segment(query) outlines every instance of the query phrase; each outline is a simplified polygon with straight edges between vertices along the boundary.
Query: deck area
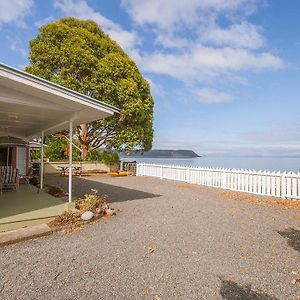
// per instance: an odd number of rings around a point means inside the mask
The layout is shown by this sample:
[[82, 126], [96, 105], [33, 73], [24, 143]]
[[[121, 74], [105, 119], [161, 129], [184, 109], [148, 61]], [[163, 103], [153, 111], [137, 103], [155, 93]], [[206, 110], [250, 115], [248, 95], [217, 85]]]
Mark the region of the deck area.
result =
[[20, 192], [12, 191], [4, 191], [2, 195], [0, 195], [0, 232], [10, 230], [17, 229], [25, 226], [29, 226], [48, 222], [50, 219], [64, 211], [66, 203], [59, 199], [52, 196], [47, 193], [38, 190], [34, 187], [30, 185], [20, 185]]

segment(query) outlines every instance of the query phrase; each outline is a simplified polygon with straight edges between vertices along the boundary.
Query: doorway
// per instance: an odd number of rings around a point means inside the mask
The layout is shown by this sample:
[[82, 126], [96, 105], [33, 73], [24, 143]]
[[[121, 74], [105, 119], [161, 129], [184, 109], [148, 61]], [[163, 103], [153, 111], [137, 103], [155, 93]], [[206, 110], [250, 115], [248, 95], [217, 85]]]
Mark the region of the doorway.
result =
[[12, 164], [12, 154], [13, 148], [8, 146], [2, 147], [0, 145], [0, 166], [11, 166]]

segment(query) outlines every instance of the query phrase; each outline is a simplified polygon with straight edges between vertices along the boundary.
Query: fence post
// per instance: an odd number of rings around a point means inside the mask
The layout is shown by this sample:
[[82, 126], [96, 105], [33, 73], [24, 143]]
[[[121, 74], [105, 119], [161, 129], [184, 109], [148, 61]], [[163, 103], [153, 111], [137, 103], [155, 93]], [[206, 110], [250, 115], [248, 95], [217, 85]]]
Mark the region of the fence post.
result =
[[186, 167], [186, 182], [189, 183], [190, 183], [190, 168], [188, 167]]
[[161, 170], [160, 179], [163, 179], [163, 165], [161, 165]]
[[287, 194], [286, 187], [286, 173], [284, 172], [281, 177], [281, 198], [285, 199], [286, 197], [286, 192]]
[[136, 176], [140, 176], [139, 171], [140, 171], [139, 164], [140, 163], [136, 163]]

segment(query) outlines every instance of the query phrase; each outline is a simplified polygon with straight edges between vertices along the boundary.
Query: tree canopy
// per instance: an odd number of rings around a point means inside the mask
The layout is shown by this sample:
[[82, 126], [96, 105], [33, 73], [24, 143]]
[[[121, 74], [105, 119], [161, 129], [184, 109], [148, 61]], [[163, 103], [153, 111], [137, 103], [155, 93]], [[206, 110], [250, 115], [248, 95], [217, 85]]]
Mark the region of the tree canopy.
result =
[[133, 60], [126, 54], [116, 42], [110, 39], [95, 22], [87, 20], [80, 20], [73, 18], [64, 18], [41, 27], [36, 38], [30, 41], [30, 64], [24, 69], [28, 72], [115, 106], [120, 109], [120, 114], [109, 118], [78, 126], [75, 133], [77, 138], [75, 146], [81, 153], [82, 157], [86, 157], [90, 152], [102, 146], [123, 150], [139, 149], [148, 150], [152, 148], [153, 131], [152, 127], [153, 117], [153, 100], [148, 82], [142, 76]]

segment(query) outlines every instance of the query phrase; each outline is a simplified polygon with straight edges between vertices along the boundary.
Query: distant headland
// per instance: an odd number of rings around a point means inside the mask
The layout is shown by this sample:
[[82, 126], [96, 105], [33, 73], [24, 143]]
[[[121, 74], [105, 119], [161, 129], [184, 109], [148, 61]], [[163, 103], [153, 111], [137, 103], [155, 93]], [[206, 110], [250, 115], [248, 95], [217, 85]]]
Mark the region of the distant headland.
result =
[[143, 153], [139, 152], [133, 152], [129, 154], [121, 153], [122, 158], [123, 157], [134, 157], [153, 158], [172, 158], [176, 159], [185, 158], [192, 158], [201, 157], [196, 153], [192, 150], [162, 150], [154, 149]]

